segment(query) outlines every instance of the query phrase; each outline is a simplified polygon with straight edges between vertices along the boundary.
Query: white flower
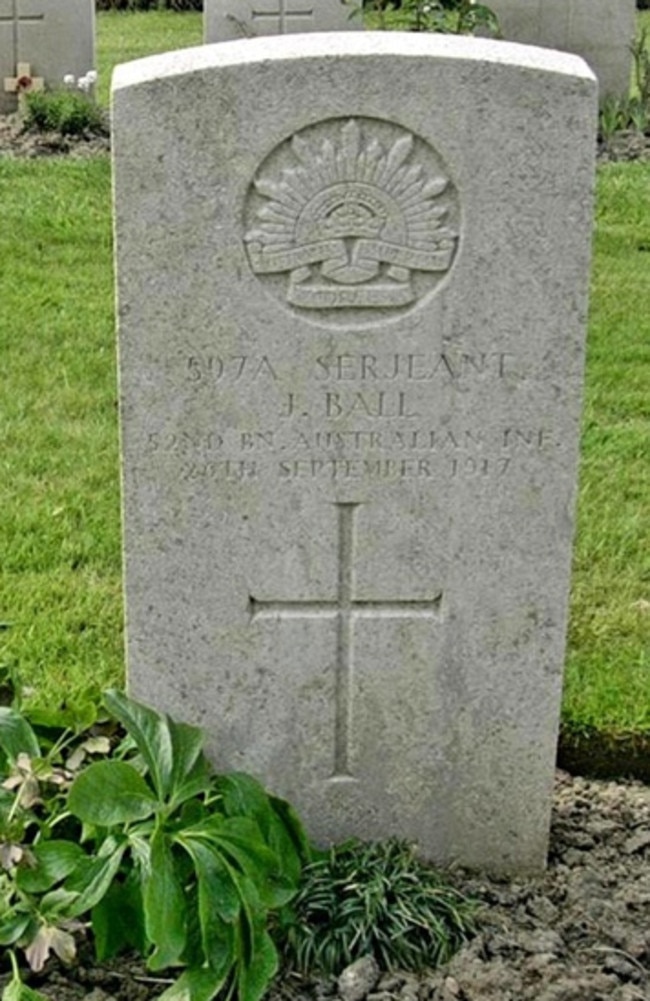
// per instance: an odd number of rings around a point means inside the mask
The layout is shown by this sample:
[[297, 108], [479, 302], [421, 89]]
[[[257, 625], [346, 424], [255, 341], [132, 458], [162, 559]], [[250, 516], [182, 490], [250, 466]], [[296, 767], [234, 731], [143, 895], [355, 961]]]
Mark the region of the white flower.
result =
[[72, 74], [66, 74], [63, 78], [63, 82], [65, 86], [74, 86], [76, 82], [75, 76]]
[[86, 73], [86, 79], [90, 82], [93, 86], [97, 81], [98, 76], [97, 71], [91, 70]]
[[91, 89], [92, 83], [88, 80], [87, 76], [83, 76], [77, 81], [77, 85], [78, 89], [84, 92], [87, 92]]

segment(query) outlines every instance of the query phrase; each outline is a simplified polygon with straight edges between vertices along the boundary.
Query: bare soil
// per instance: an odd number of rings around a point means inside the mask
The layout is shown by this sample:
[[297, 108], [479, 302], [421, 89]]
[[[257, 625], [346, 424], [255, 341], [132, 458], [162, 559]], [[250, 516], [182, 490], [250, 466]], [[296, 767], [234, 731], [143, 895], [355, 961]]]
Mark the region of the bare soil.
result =
[[34, 158], [46, 156], [68, 156], [77, 158], [100, 155], [110, 151], [110, 141], [108, 123], [102, 133], [84, 134], [77, 136], [63, 136], [56, 132], [43, 132], [32, 129], [25, 129], [18, 114], [0, 116], [0, 155], [12, 158]]
[[[480, 903], [477, 933], [446, 968], [417, 975], [401, 972], [384, 973], [358, 997], [374, 1001], [650, 1001], [650, 787], [637, 782], [615, 782], [572, 777], [561, 771], [557, 773], [548, 868], [542, 876], [512, 880], [493, 879], [457, 871], [452, 880]], [[41, 976], [30, 975], [28, 982], [52, 1001], [154, 1001], [165, 989], [169, 981], [149, 973], [131, 957], [107, 964], [94, 964], [89, 943], [84, 943], [77, 964], [67, 969], [53, 962]], [[267, 997], [269, 1001], [334, 1001], [343, 995], [336, 981], [307, 979], [284, 970]]]

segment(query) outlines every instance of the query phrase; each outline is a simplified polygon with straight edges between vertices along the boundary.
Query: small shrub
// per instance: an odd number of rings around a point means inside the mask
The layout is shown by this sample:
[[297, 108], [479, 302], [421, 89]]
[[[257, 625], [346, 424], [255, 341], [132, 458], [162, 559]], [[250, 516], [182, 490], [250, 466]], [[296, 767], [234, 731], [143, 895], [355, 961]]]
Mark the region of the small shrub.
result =
[[[492, 35], [499, 35], [499, 25], [497, 16], [490, 7], [472, 0], [362, 0], [362, 6], [355, 0], [343, 0], [353, 6], [354, 13], [360, 16], [362, 9], [373, 15], [379, 28], [396, 27], [415, 32], [433, 32], [457, 34], [472, 34], [479, 29], [487, 30]], [[390, 13], [390, 22], [386, 19]]]
[[203, 11], [203, 0], [96, 0], [96, 10], [101, 11], [146, 11], [151, 10], [192, 11]]
[[599, 115], [599, 129], [601, 140], [607, 144], [618, 131], [634, 131], [641, 135], [648, 134], [650, 130], [650, 54], [647, 47], [648, 33], [644, 27], [637, 39], [630, 45], [633, 61], [636, 92], [632, 97], [620, 98], [610, 96], [601, 103]]
[[25, 127], [43, 131], [53, 131], [65, 136], [101, 133], [105, 129], [102, 111], [88, 96], [81, 92], [69, 90], [47, 92], [43, 91], [26, 94]]
[[209, 1001], [223, 990], [240, 1001], [258, 1001], [277, 969], [278, 955], [267, 928], [271, 911], [286, 905], [298, 888], [303, 859], [310, 851], [299, 821], [288, 804], [269, 795], [252, 777], [236, 773], [214, 775], [203, 753], [203, 733], [113, 691], [104, 696], [114, 729], [118, 720], [126, 737], [118, 744], [104, 734], [90, 738], [67, 726], [46, 738], [16, 709], [0, 706], [0, 944], [10, 956], [13, 974], [1, 1001], [44, 1001], [43, 996], [23, 985], [16, 957], [20, 949], [32, 971], [39, 972], [52, 952], [66, 963], [75, 957], [75, 932], [91, 921], [97, 955], [102, 960], [130, 947], [144, 955], [151, 970], [175, 969], [180, 976], [160, 1000]]
[[336, 974], [356, 959], [371, 953], [382, 968], [388, 970], [398, 968], [415, 971], [438, 966], [449, 960], [471, 933], [475, 905], [447, 883], [438, 871], [416, 859], [412, 846], [400, 841], [391, 841], [367, 844], [352, 842], [332, 849], [304, 868], [301, 888], [289, 907], [284, 910], [280, 929], [281, 947], [289, 964], [299, 970]]

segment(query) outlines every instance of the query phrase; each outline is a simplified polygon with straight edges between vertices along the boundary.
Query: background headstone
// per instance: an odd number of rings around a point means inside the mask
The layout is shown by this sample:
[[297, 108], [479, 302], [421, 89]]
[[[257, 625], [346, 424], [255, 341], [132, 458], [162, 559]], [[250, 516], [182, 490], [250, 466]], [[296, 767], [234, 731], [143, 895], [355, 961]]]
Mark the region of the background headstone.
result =
[[630, 46], [635, 37], [636, 9], [635, 0], [490, 0], [490, 6], [498, 16], [503, 37], [507, 40], [553, 48], [578, 54], [586, 60], [598, 78], [601, 98], [608, 96], [627, 97], [630, 88], [632, 61]]
[[320, 31], [350, 30], [363, 27], [361, 16], [351, 17], [352, 7], [339, 0], [204, 0], [204, 40], [208, 43], [262, 36]]
[[71, 74], [78, 78], [95, 68], [95, 0], [0, 0], [0, 113], [5, 114], [16, 110], [17, 98], [15, 93], [5, 92], [3, 85], [4, 80], [16, 77], [17, 63], [29, 64], [32, 77], [43, 79], [46, 89], [62, 87], [64, 75]]
[[506, 871], [541, 868], [545, 860], [559, 711], [576, 480], [596, 116], [596, 80], [578, 57], [491, 41], [393, 33], [338, 34], [230, 43], [158, 57], [118, 68], [114, 82], [114, 142], [129, 686], [133, 695], [206, 727], [218, 768], [248, 770], [294, 803], [319, 841], [397, 836], [416, 841], [430, 857]]

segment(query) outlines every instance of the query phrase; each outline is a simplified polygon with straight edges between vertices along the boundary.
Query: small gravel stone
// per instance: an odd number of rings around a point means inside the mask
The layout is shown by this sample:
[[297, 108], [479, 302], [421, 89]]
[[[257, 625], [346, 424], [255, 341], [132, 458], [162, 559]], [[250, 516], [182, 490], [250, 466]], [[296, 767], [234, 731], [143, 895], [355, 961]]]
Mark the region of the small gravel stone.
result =
[[650, 845], [650, 830], [644, 830], [636, 834], [627, 840], [623, 846], [623, 851], [627, 854], [634, 854], [643, 850]]
[[547, 897], [542, 896], [529, 900], [526, 906], [527, 912], [534, 918], [546, 925], [552, 925], [557, 919], [559, 911], [557, 906]]
[[607, 972], [613, 973], [622, 980], [638, 983], [643, 979], [643, 971], [636, 965], [617, 953], [609, 953], [606, 957], [603, 963], [603, 969]]
[[530, 933], [523, 933], [518, 936], [518, 943], [523, 950], [530, 954], [545, 954], [558, 955], [562, 953], [564, 949], [563, 941], [561, 937], [557, 932], [550, 930], [540, 930]]
[[374, 988], [378, 982], [381, 974], [380, 968], [372, 955], [367, 955], [359, 959], [345, 968], [338, 978], [337, 983], [338, 992], [343, 1001], [362, 1001]]

